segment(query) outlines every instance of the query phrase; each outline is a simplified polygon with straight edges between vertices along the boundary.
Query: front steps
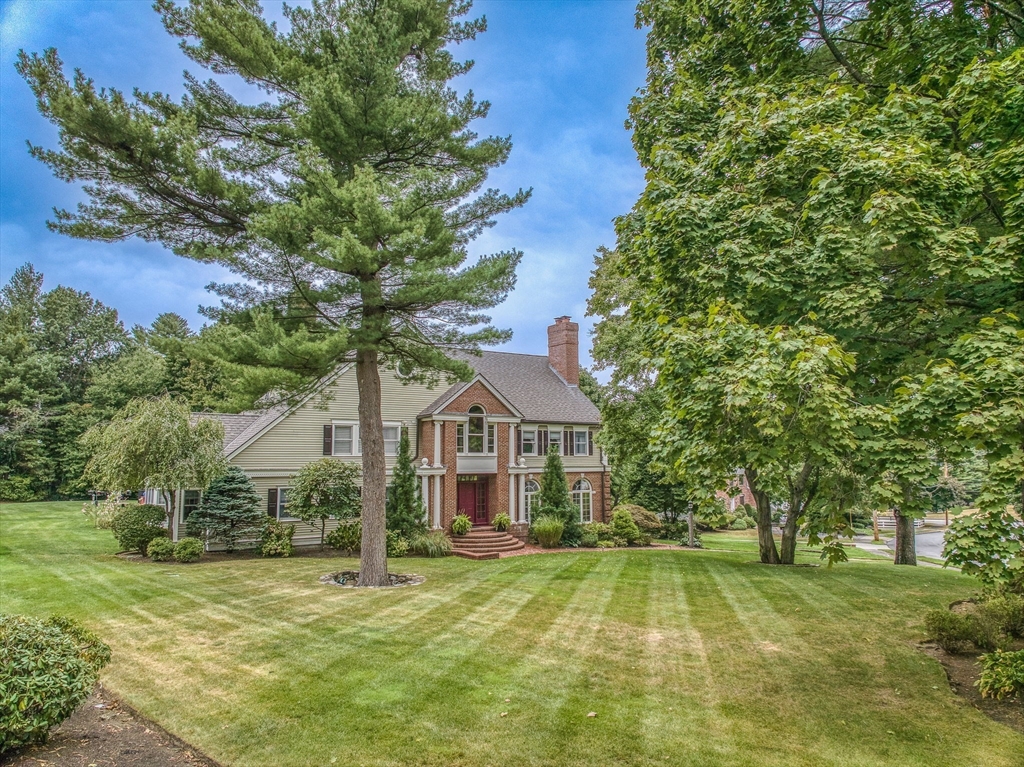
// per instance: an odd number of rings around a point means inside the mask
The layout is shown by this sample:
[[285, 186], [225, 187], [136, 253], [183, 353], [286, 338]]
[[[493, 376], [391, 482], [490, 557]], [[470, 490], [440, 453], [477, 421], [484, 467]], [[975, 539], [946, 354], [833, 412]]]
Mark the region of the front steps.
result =
[[497, 559], [501, 553], [513, 551], [524, 548], [524, 543], [517, 539], [506, 532], [495, 532], [491, 526], [474, 527], [467, 535], [449, 535], [453, 543], [453, 555], [469, 559], [478, 560]]

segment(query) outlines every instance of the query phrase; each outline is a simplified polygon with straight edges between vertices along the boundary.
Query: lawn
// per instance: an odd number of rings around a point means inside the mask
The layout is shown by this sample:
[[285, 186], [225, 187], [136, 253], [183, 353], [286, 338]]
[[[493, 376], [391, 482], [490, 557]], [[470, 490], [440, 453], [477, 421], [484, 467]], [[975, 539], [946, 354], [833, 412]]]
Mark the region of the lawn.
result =
[[973, 584], [956, 573], [929, 568], [896, 568], [884, 560], [863, 560], [831, 568], [769, 568], [753, 563], [749, 552], [628, 551], [525, 556], [486, 562], [410, 559], [392, 561], [393, 570], [426, 575], [426, 584], [403, 589], [360, 591], [322, 586], [316, 577], [354, 562], [306, 558], [165, 565], [119, 560], [111, 533], [92, 529], [73, 503], [7, 505], [0, 509], [0, 610], [41, 615], [58, 612], [77, 616], [111, 643], [115, 655], [102, 680], [133, 706], [225, 765], [542, 765], [889, 765], [1021, 767], [1024, 738], [957, 701], [939, 665], [916, 651], [924, 610], [969, 595]]

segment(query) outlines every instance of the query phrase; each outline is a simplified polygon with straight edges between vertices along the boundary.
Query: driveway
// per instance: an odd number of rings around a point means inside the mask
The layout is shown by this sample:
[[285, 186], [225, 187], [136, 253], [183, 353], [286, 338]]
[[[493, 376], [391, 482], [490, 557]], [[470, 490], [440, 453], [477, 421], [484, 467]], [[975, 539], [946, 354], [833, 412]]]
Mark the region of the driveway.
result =
[[[916, 553], [920, 556], [924, 556], [936, 559], [943, 560], [942, 551], [944, 543], [944, 531], [924, 532], [920, 529], [917, 529], [915, 537], [915, 543]], [[895, 539], [890, 539], [886, 543], [889, 549], [895, 550]]]

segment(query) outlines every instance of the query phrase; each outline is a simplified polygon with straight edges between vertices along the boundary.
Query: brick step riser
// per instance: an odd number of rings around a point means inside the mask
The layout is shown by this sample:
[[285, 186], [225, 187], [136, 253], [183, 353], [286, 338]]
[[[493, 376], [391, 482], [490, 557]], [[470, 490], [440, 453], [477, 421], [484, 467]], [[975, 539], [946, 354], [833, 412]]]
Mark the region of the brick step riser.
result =
[[500, 547], [474, 548], [454, 548], [453, 551], [462, 551], [474, 553], [499, 552], [514, 551], [521, 549], [523, 546], [504, 546]]

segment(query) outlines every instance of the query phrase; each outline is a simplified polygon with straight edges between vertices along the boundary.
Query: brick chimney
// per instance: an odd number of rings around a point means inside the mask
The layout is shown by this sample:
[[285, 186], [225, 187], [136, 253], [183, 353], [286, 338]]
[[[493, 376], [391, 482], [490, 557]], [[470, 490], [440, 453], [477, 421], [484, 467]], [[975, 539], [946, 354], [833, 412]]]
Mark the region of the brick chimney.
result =
[[579, 363], [578, 344], [579, 324], [570, 321], [569, 316], [555, 318], [555, 323], [548, 327], [548, 351], [549, 365], [571, 385], [578, 386], [579, 382]]

